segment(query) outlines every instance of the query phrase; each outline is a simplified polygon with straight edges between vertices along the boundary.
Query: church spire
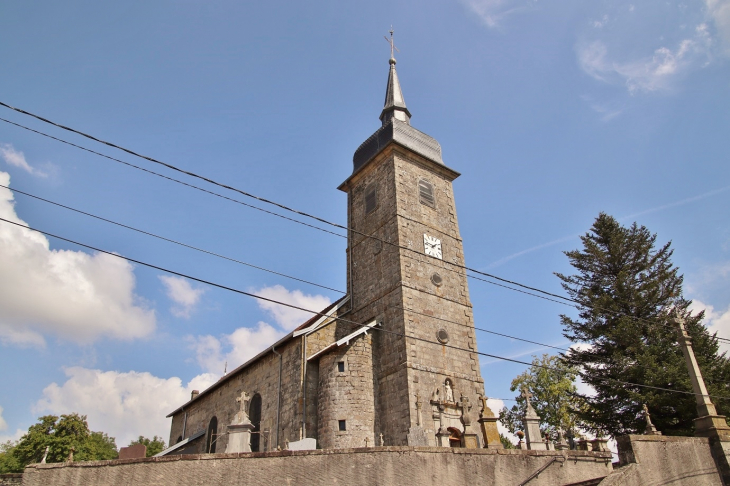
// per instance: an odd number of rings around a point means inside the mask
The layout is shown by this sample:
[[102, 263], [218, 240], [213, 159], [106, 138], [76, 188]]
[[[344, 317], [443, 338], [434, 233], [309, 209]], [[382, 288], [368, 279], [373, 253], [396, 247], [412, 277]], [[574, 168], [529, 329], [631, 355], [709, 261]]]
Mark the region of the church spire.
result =
[[394, 32], [391, 27], [390, 34], [390, 39], [386, 38], [391, 47], [391, 56], [389, 60], [390, 67], [386, 91], [384, 106], [380, 116], [383, 125], [387, 124], [394, 118], [408, 124], [410, 119], [411, 115], [405, 103], [395, 67], [396, 63], [394, 56], [394, 50], [398, 49], [394, 46], [393, 37]]

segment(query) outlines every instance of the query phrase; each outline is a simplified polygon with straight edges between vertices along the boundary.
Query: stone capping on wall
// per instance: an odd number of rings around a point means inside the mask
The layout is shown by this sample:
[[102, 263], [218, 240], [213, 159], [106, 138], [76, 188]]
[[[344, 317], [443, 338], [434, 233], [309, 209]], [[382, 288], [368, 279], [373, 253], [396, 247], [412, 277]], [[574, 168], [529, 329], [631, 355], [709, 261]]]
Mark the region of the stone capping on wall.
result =
[[572, 450], [558, 451], [503, 449], [475, 449], [432, 447], [388, 446], [378, 447], [293, 451], [276, 451], [249, 453], [226, 453], [175, 455], [134, 459], [125, 459], [37, 464], [28, 465], [25, 469], [34, 468], [41, 469], [101, 467], [142, 463], [156, 463], [180, 461], [198, 461], [228, 459], [263, 458], [270, 458], [296, 456], [311, 456], [318, 455], [325, 456], [342, 454], [412, 452], [443, 454], [500, 455], [529, 456], [542, 456], [547, 457], [562, 456], [571, 461], [585, 461], [610, 463], [612, 459], [611, 452], [599, 452]]
[[693, 442], [699, 445], [704, 444], [709, 448], [709, 439], [704, 437], [700, 437], [653, 435], [626, 435], [620, 436], [616, 439], [618, 448], [619, 463], [621, 466], [636, 463], [637, 460], [631, 443], [642, 442], [681, 443], [689, 443]]

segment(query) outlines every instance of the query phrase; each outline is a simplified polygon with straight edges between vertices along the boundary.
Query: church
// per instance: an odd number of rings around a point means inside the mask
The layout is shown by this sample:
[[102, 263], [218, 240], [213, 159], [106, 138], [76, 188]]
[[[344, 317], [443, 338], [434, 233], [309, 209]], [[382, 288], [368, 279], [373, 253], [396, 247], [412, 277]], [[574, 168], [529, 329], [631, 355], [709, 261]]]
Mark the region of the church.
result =
[[[354, 153], [352, 174], [337, 188], [348, 195], [347, 294], [264, 351], [232, 371], [167, 415], [172, 418], [168, 453], [185, 454], [225, 452], [229, 438], [226, 430], [242, 407], [239, 396], [246, 396], [245, 409], [253, 428], [249, 446], [254, 453], [287, 448], [301, 441], [323, 449], [383, 446], [417, 446], [489, 448], [501, 447], [493, 413], [487, 409], [478, 359], [472, 311], [452, 184], [460, 174], [444, 163], [439, 142], [410, 125], [411, 114], [404, 101], [392, 49], [384, 105], [380, 117], [381, 125]], [[492, 440], [486, 443], [485, 420], [479, 420], [481, 411], [489, 419]]]

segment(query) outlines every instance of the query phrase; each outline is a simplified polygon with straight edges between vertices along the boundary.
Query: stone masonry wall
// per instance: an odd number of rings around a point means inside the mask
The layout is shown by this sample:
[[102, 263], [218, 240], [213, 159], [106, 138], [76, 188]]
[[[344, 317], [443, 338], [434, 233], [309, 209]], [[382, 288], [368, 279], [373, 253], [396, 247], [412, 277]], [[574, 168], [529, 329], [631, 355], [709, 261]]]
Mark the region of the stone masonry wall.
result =
[[600, 484], [604, 486], [629, 486], [640, 485], [685, 484], [696, 486], [719, 486], [723, 483], [712, 455], [708, 438], [634, 435], [617, 437], [620, 467]]
[[[465, 264], [450, 176], [440, 173], [417, 155], [396, 150], [395, 163], [398, 180], [398, 207], [399, 233], [401, 245], [410, 247], [417, 251], [402, 251], [403, 295], [406, 318], [405, 328], [412, 339], [408, 340], [409, 396], [411, 411], [416, 409], [416, 395], [420, 398], [422, 422], [430, 444], [435, 445], [435, 434], [439, 427], [437, 410], [428, 403], [437, 389], [440, 397], [444, 397], [446, 379], [450, 380], [453, 386], [454, 401], [459, 402], [463, 394], [472, 408], [466, 412], [474, 426], [478, 417], [478, 396], [485, 393], [480, 373], [467, 279], [464, 270], [458, 267]], [[419, 203], [418, 182], [422, 178], [434, 185], [435, 208]], [[423, 233], [436, 237], [441, 241], [443, 259], [432, 258], [424, 253]], [[453, 418], [442, 425], [462, 429], [462, 424]], [[437, 337], [442, 330], [448, 334], [448, 341], [440, 344]], [[417, 415], [411, 413], [411, 426], [417, 425]], [[440, 278], [440, 283], [433, 277], [436, 273]], [[476, 426], [469, 432], [476, 433]]]
[[578, 451], [507, 451], [431, 448], [387, 447], [383, 448], [344, 449], [321, 451], [293, 451], [246, 454], [222, 454], [175, 456], [134, 460], [103, 461], [82, 463], [33, 465], [25, 469], [23, 486], [108, 486], [126, 484], [143, 484], [152, 486], [205, 485], [225, 485], [244, 484], [253, 486], [274, 484], [347, 485], [356, 486], [418, 484], [481, 484], [510, 485], [519, 484], [547, 463], [549, 467], [529, 482], [530, 486], [560, 486], [604, 477], [611, 472], [610, 453], [597, 453]]
[[[276, 415], [279, 373], [279, 357], [270, 352], [244, 369], [230, 373], [222, 384], [199, 396], [183, 408], [188, 411], [185, 438], [199, 431], [207, 429], [212, 417], [217, 417], [219, 435], [216, 445], [216, 452], [225, 452], [227, 444], [226, 426], [231, 423], [240, 406], [235, 400], [244, 390], [250, 397], [257, 393], [262, 397], [261, 421], [260, 430], [271, 430], [268, 438], [261, 437], [260, 444], [261, 450], [271, 450], [276, 448]], [[281, 403], [279, 429], [279, 443], [283, 448], [286, 442], [299, 440], [302, 416], [301, 351], [301, 339], [292, 339], [276, 351], [282, 354], [282, 364]], [[182, 410], [173, 417], [169, 444], [174, 445], [182, 434], [184, 415]], [[203, 453], [207, 440], [197, 440], [196, 452]]]
[[[344, 345], [325, 355], [319, 360], [319, 394], [318, 398], [319, 422], [318, 433], [319, 445], [322, 449], [375, 446], [372, 348], [370, 335], [363, 334], [354, 339], [349, 345]], [[339, 430], [339, 420], [345, 421], [345, 431]], [[339, 363], [342, 363], [343, 371], [339, 371]]]
[[20, 486], [22, 483], [22, 479], [23, 475], [14, 473], [9, 473], [5, 474], [0, 474], [0, 486]]
[[[390, 145], [350, 180], [346, 188], [350, 198], [350, 225], [358, 231], [351, 234], [349, 247], [353, 260], [352, 267], [354, 310], [349, 319], [363, 323], [374, 317], [382, 319], [382, 332], [374, 332], [373, 344], [376, 416], [375, 422], [376, 434], [383, 433], [386, 445], [407, 445], [409, 428], [417, 425], [416, 394], [420, 398], [422, 425], [426, 430], [429, 445], [436, 445], [436, 429], [429, 400], [437, 388], [444, 394], [444, 382], [448, 378], [454, 386], [454, 398], [458, 402], [463, 394], [468, 401], [467, 413], [474, 425], [478, 416], [478, 396], [484, 394], [483, 381], [480, 375], [472, 315], [465, 272], [452, 264], [463, 265], [464, 259], [451, 182], [453, 174], [396, 145]], [[423, 233], [437, 237], [442, 241], [443, 261], [424, 254]], [[435, 208], [419, 202], [418, 181], [426, 179], [434, 188]], [[377, 207], [371, 214], [365, 214], [365, 194], [373, 187], [377, 188]], [[441, 330], [448, 332], [448, 347], [437, 342], [437, 333]], [[462, 424], [452, 416], [449, 426], [462, 428]], [[377, 241], [364, 235], [372, 235], [398, 246]], [[431, 279], [436, 272], [442, 281]]]

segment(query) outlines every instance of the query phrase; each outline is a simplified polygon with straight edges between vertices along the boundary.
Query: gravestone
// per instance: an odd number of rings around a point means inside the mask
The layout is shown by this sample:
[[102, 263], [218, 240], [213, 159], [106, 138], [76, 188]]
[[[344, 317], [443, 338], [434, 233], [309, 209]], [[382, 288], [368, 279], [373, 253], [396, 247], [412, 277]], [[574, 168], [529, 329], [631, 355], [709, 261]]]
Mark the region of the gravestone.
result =
[[235, 400], [241, 405], [239, 411], [235, 416], [231, 424], [227, 426], [228, 436], [228, 441], [226, 453], [251, 452], [251, 434], [255, 428], [249, 419], [247, 411], [250, 398], [245, 391]]
[[543, 439], [539, 426], [540, 419], [530, 402], [532, 394], [527, 391], [527, 389], [523, 389], [522, 395], [525, 399], [527, 407], [523, 421], [525, 426], [525, 436], [527, 448], [531, 450], [547, 450], [547, 447]]

